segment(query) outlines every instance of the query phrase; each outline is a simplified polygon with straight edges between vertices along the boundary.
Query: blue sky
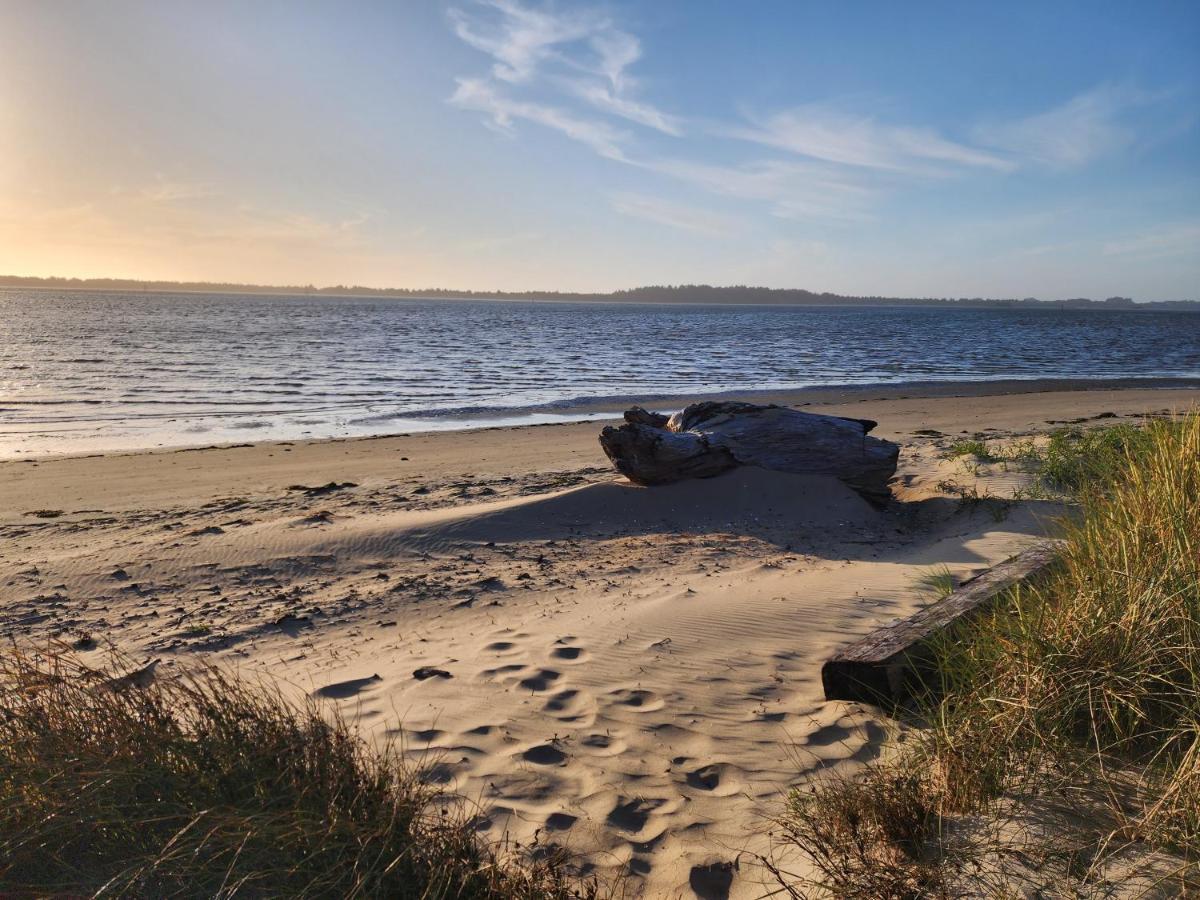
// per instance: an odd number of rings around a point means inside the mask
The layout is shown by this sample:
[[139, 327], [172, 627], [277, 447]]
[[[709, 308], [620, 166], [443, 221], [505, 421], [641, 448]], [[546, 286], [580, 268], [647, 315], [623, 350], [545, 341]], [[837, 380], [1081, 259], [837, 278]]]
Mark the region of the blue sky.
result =
[[8, 0], [0, 8], [0, 272], [474, 288], [603, 290], [649, 283], [750, 283], [857, 294], [1173, 298], [1200, 296], [1200, 3], [655, 3], [415, 2], [152, 2], [60, 3]]

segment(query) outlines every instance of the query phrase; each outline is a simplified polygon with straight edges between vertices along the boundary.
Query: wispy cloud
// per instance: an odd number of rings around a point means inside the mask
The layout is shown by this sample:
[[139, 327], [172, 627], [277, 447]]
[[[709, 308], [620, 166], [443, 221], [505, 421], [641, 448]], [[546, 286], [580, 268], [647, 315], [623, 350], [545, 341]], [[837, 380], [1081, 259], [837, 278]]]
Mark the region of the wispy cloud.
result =
[[595, 32], [600, 23], [592, 13], [555, 13], [533, 9], [512, 0], [483, 0], [475, 5], [493, 14], [491, 18], [459, 8], [452, 8], [449, 13], [455, 32], [465, 42], [496, 59], [491, 71], [496, 78], [510, 82], [524, 82], [532, 78], [540, 64], [556, 54], [561, 46], [582, 40]]
[[731, 127], [724, 132], [728, 136], [757, 143], [803, 156], [851, 166], [907, 172], [931, 172], [931, 164], [948, 164], [988, 168], [1001, 171], [1013, 169], [1013, 163], [992, 153], [949, 140], [930, 129], [880, 124], [870, 117], [856, 116], [822, 105], [810, 105], [775, 114], [754, 125]]
[[611, 198], [612, 208], [621, 214], [696, 234], [716, 238], [727, 237], [740, 230], [740, 222], [734, 218], [688, 205], [679, 204], [655, 197], [629, 193], [618, 193]]
[[459, 78], [457, 90], [450, 100], [456, 106], [485, 113], [493, 126], [510, 132], [514, 120], [525, 120], [560, 132], [569, 138], [585, 144], [602, 156], [616, 160], [625, 160], [621, 146], [624, 136], [603, 122], [582, 118], [560, 108], [538, 103], [517, 100], [499, 91], [492, 82], [483, 79]]
[[871, 188], [826, 166], [798, 161], [764, 160], [733, 166], [709, 164], [690, 160], [666, 158], [639, 162], [643, 167], [692, 184], [714, 194], [745, 200], [767, 202], [775, 216], [783, 218], [821, 218], [859, 222], [869, 217], [866, 207], [876, 192]]
[[1127, 147], [1134, 142], [1135, 130], [1123, 120], [1129, 112], [1153, 101], [1152, 95], [1128, 87], [1101, 85], [1052, 109], [1013, 121], [987, 123], [975, 128], [974, 135], [979, 142], [1009, 152], [1024, 161], [1062, 169], [1077, 168]]
[[637, 37], [616, 27], [601, 11], [578, 7], [570, 10], [531, 7], [514, 0], [479, 0], [470, 8], [452, 8], [450, 18], [456, 34], [470, 45], [492, 57], [491, 79], [526, 86], [538, 82], [584, 101], [597, 110], [670, 135], [683, 133], [679, 120], [634, 95], [638, 85], [628, 69], [642, 57], [641, 45]]
[[683, 129], [679, 119], [649, 104], [622, 96], [603, 84], [575, 80], [568, 84], [568, 89], [597, 109], [675, 137], [683, 136]]

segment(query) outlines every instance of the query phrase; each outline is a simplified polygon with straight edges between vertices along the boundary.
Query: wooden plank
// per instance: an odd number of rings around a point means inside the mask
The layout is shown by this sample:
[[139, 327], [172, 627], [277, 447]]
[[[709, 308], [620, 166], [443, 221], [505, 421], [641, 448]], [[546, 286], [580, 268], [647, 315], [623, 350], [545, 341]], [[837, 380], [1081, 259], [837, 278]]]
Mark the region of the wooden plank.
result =
[[985, 611], [999, 595], [1012, 586], [1044, 571], [1054, 562], [1059, 549], [1054, 542], [1034, 546], [967, 581], [941, 600], [896, 623], [877, 629], [861, 639], [843, 648], [822, 666], [822, 680], [826, 699], [870, 702], [883, 706], [894, 705], [904, 699], [921, 649], [930, 638], [950, 626]]

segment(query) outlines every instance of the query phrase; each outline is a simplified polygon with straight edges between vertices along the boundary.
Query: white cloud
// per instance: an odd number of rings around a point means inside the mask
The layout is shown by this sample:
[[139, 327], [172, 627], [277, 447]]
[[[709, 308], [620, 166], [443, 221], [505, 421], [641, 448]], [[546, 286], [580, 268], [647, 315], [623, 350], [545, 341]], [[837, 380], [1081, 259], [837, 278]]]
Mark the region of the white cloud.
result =
[[557, 14], [529, 8], [514, 0], [482, 0], [477, 5], [486, 7], [500, 14], [498, 20], [489, 22], [478, 16], [456, 8], [450, 10], [449, 14], [456, 33], [463, 41], [495, 58], [492, 75], [502, 80], [512, 82], [528, 81], [541, 63], [554, 55], [559, 46], [579, 41], [594, 33], [600, 23], [590, 14]]
[[848, 221], [860, 221], [868, 218], [865, 207], [874, 196], [873, 190], [823, 165], [769, 160], [737, 166], [716, 165], [679, 159], [658, 159], [637, 163], [643, 167], [695, 185], [715, 194], [742, 199], [769, 203], [774, 214], [782, 218], [801, 218], [814, 217]]
[[622, 88], [626, 69], [641, 57], [640, 41], [634, 36], [614, 28], [609, 27], [599, 31], [591, 37], [590, 43], [600, 58], [600, 71], [608, 80], [613, 90], [619, 92]]
[[1009, 152], [1027, 161], [1060, 169], [1077, 168], [1125, 148], [1133, 142], [1136, 133], [1120, 120], [1124, 114], [1151, 101], [1151, 97], [1139, 91], [1110, 85], [1102, 85], [1050, 110], [1011, 122], [995, 122], [979, 126], [973, 134], [980, 142]]
[[800, 155], [846, 165], [896, 171], [931, 172], [930, 163], [948, 163], [963, 166], [984, 167], [1002, 171], [1012, 169], [1012, 163], [993, 154], [951, 141], [929, 129], [882, 125], [868, 117], [854, 116], [820, 105], [811, 105], [779, 113], [752, 127], [736, 127], [723, 132], [728, 136], [765, 145]]
[[577, 8], [570, 11], [531, 8], [515, 0], [479, 0], [471, 10], [456, 8], [449, 12], [455, 32], [463, 41], [493, 57], [492, 78], [516, 85], [529, 86], [548, 73], [548, 84], [584, 101], [601, 111], [671, 135], [681, 134], [678, 119], [631, 95], [637, 84], [627, 71], [641, 56], [641, 45], [637, 37], [615, 27], [609, 19], [597, 11]]
[[514, 119], [526, 120], [560, 132], [570, 138], [590, 147], [601, 156], [616, 160], [624, 160], [625, 156], [620, 146], [625, 137], [603, 122], [580, 118], [561, 108], [514, 99], [497, 91], [491, 82], [480, 79], [459, 78], [457, 90], [450, 101], [456, 106], [485, 113], [493, 125], [505, 130], [510, 130]]
[[727, 237], [740, 230], [740, 224], [736, 219], [692, 206], [673, 203], [659, 198], [629, 193], [618, 193], [611, 198], [613, 210], [625, 215], [708, 237]]
[[603, 84], [576, 80], [569, 83], [569, 89], [593, 106], [601, 110], [672, 136], [683, 136], [682, 128], [677, 117], [667, 114], [651, 105], [627, 98], [615, 93]]

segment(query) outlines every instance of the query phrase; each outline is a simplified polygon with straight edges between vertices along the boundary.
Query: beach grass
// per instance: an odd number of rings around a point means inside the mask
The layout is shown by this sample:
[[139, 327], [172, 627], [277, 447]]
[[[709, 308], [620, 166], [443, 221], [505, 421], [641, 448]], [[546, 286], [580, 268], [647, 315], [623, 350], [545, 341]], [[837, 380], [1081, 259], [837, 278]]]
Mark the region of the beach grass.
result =
[[1066, 429], [1054, 432], [1042, 458], [1041, 477], [1050, 488], [1070, 492], [1077, 505], [1062, 525], [1064, 542], [1058, 565], [1042, 579], [1009, 592], [989, 615], [932, 646], [935, 676], [919, 700], [910, 735], [858, 778], [831, 776], [793, 795], [780, 823], [784, 840], [813, 862], [813, 875], [779, 878], [791, 896], [890, 897], [958, 896], [967, 884], [988, 884], [993, 896], [1034, 886], [1100, 894], [1113, 876], [1148, 889], [1197, 890], [1200, 864], [1200, 415], [1094, 430]]
[[111, 672], [92, 669], [64, 649], [35, 654], [9, 648], [0, 655], [0, 892], [7, 896], [239, 896], [545, 899], [587, 896], [586, 886], [567, 877], [553, 855], [521, 855], [484, 844], [466, 814], [422, 780], [422, 771], [403, 764], [391, 749], [375, 749], [327, 709], [289, 703], [273, 690], [239, 681], [213, 668], [179, 678], [113, 677]]

